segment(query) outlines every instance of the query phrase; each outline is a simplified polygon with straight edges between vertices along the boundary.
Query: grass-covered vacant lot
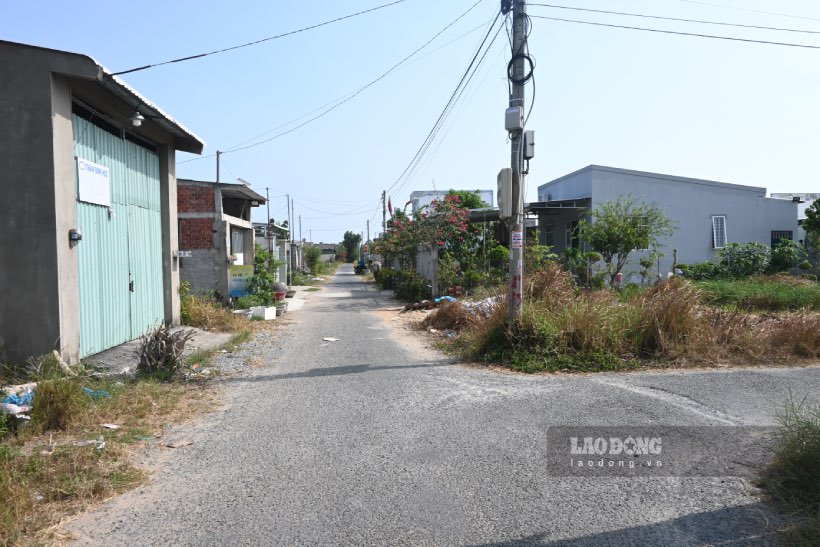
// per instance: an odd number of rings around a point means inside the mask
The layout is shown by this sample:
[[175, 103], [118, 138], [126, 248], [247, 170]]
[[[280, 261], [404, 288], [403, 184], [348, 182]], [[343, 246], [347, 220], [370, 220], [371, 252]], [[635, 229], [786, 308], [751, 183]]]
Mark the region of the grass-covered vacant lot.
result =
[[503, 296], [499, 296], [492, 313], [474, 316], [460, 303], [444, 305], [427, 318], [425, 326], [458, 330], [458, 335], [444, 345], [469, 359], [498, 364], [523, 372], [620, 370], [648, 366], [684, 366], [723, 363], [771, 363], [820, 358], [820, 316], [813, 300], [820, 289], [816, 283], [792, 278], [765, 278], [760, 280], [697, 282], [674, 278], [647, 288], [631, 287], [625, 291], [583, 289], [574, 285], [571, 275], [554, 263], [527, 277], [524, 311], [520, 321], [510, 325]]
[[697, 282], [697, 286], [704, 292], [704, 300], [712, 304], [744, 310], [775, 311], [807, 309], [820, 312], [820, 284], [809, 280], [787, 276], [769, 276], [740, 280], [717, 280]]

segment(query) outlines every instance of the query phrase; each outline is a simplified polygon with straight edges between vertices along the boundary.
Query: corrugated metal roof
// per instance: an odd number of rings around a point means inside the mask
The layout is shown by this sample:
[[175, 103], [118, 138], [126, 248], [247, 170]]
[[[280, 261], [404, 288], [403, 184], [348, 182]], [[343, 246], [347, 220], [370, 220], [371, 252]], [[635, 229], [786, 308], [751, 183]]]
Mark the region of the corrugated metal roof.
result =
[[144, 116], [179, 139], [177, 149], [200, 155], [205, 145], [204, 141], [165, 112], [161, 108], [139, 93], [128, 84], [92, 58], [102, 71], [98, 80], [102, 86], [125, 102], [131, 105]]

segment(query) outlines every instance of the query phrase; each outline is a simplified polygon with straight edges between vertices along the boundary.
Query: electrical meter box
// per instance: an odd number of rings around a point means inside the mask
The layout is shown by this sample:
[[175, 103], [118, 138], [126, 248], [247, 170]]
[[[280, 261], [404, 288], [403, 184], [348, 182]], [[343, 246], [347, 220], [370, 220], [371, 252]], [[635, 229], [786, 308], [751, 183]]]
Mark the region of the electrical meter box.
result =
[[500, 217], [503, 219], [512, 217], [512, 172], [511, 168], [504, 168], [499, 171], [497, 179], [497, 201], [499, 209]]
[[524, 125], [524, 112], [523, 107], [517, 106], [513, 107], [507, 108], [505, 114], [505, 129], [510, 132], [521, 131]]
[[524, 132], [524, 146], [523, 155], [524, 159], [529, 160], [534, 158], [534, 154], [535, 142], [534, 131], [529, 130]]

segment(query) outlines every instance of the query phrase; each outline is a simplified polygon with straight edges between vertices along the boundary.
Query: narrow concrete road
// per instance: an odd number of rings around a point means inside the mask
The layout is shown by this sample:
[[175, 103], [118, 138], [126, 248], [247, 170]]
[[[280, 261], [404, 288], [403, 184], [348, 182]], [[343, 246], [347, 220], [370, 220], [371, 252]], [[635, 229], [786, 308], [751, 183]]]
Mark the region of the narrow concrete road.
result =
[[166, 453], [152, 484], [112, 501], [67, 526], [83, 543], [105, 545], [324, 545], [399, 544], [476, 545], [556, 544], [561, 545], [630, 545], [773, 544], [772, 525], [776, 519], [748, 480], [723, 477], [552, 477], [545, 452], [548, 426], [585, 424], [634, 427], [661, 424], [687, 426], [772, 425], [778, 407], [790, 397], [819, 396], [820, 368], [733, 370], [677, 373], [523, 376], [458, 365], [408, 342], [377, 309], [396, 304], [379, 299], [376, 289], [363, 283], [347, 266], [320, 292], [312, 293], [303, 310], [284, 316], [295, 323], [272, 338], [248, 345], [262, 367], [224, 380], [227, 408], [175, 434], [192, 438], [193, 446]]

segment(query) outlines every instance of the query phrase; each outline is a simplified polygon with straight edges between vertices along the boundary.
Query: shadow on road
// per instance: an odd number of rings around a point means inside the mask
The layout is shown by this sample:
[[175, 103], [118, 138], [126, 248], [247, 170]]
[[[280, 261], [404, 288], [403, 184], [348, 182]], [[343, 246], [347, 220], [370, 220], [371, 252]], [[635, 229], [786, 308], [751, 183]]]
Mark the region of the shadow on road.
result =
[[393, 366], [360, 364], [361, 365], [347, 365], [315, 368], [300, 372], [266, 375], [259, 375], [250, 377], [242, 376], [223, 377], [222, 381], [229, 382], [263, 382], [273, 380], [283, 380], [301, 378], [312, 378], [341, 376], [386, 370], [395, 370], [424, 368], [428, 369], [453, 366], [455, 363], [448, 362], [444, 362], [398, 365]]
[[[693, 514], [653, 524], [622, 529], [565, 540], [551, 540], [548, 531], [513, 540], [503, 542], [482, 544], [479, 547], [506, 547], [532, 545], [545, 545], [562, 547], [643, 545], [777, 545], [776, 529], [780, 523], [770, 522], [770, 518], [777, 519], [765, 505], [758, 503]], [[740, 523], [745, 523], [744, 529], [739, 529]]]

